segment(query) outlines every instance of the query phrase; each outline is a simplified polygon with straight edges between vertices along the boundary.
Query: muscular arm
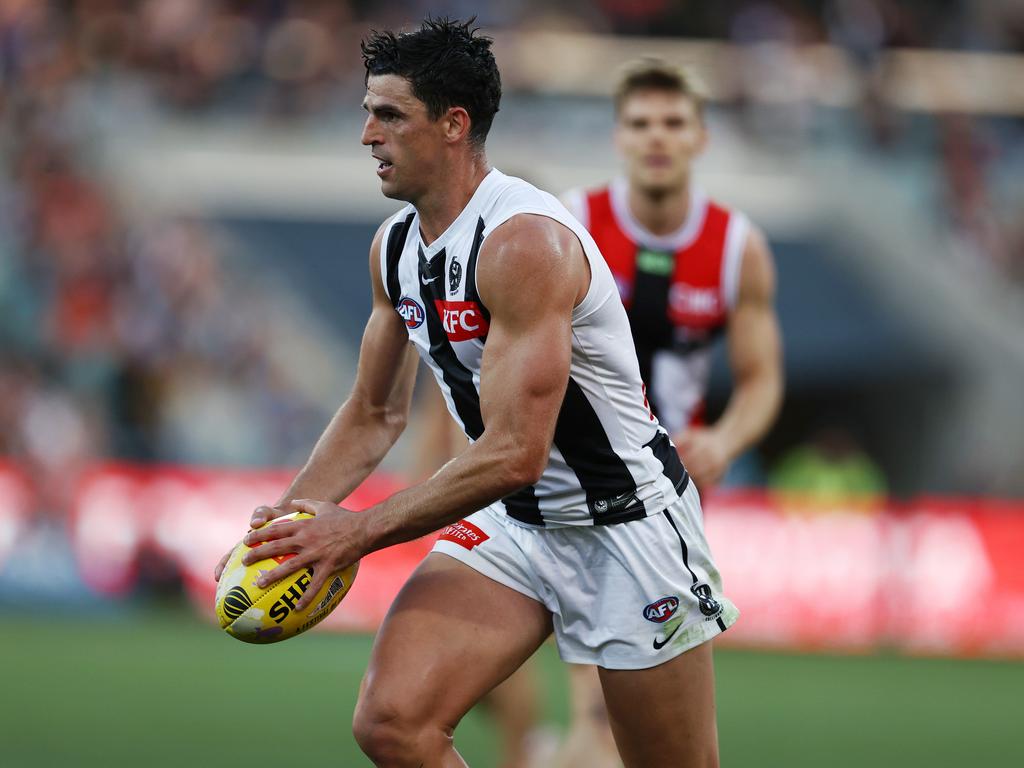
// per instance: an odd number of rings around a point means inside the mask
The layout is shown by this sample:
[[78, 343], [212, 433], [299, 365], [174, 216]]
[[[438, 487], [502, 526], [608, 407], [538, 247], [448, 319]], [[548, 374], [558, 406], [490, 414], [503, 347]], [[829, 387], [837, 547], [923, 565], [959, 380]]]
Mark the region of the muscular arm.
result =
[[578, 242], [569, 230], [542, 216], [517, 216], [497, 229], [484, 243], [477, 274], [478, 290], [492, 317], [481, 365], [480, 404], [485, 431], [477, 441], [424, 482], [395, 495], [374, 509], [370, 535], [375, 549], [426, 534], [475, 511], [537, 480], [546, 466], [557, 417], [568, 381], [571, 347], [571, 313], [579, 297], [585, 293], [587, 280], [585, 260]]
[[375, 550], [427, 534], [538, 480], [546, 466], [557, 417], [567, 386], [571, 352], [571, 317], [574, 306], [585, 295], [589, 282], [589, 270], [579, 242], [569, 230], [545, 217], [522, 215], [508, 221], [489, 236], [481, 250], [477, 273], [477, 288], [492, 317], [481, 366], [480, 400], [484, 431], [480, 438], [428, 479], [361, 513], [352, 513], [321, 501], [298, 501], [293, 506], [316, 514], [313, 520], [281, 523], [249, 535], [249, 542], [267, 541], [247, 556], [248, 562], [282, 553], [299, 553], [263, 578], [270, 582], [304, 567], [314, 566], [315, 577], [303, 600], [311, 599], [328, 575]]
[[736, 305], [730, 314], [727, 332], [729, 359], [734, 381], [733, 391], [722, 417], [711, 428], [694, 428], [684, 431], [676, 440], [682, 460], [699, 488], [706, 489], [718, 481], [734, 459], [766, 433], [777, 415], [782, 395], [781, 341], [774, 306], [775, 278], [771, 254], [763, 235], [753, 229], [744, 247]]

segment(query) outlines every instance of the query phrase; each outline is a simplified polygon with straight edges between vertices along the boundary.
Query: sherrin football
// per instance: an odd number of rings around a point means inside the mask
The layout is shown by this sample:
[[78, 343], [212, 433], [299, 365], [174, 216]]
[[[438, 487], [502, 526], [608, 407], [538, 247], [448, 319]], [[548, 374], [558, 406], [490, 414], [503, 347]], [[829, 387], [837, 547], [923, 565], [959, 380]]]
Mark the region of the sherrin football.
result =
[[[245, 642], [263, 644], [281, 641], [302, 633], [319, 623], [338, 605], [351, 587], [358, 569], [358, 562], [332, 575], [307, 608], [299, 613], [294, 606], [311, 584], [312, 570], [307, 568], [287, 576], [263, 588], [257, 587], [257, 579], [294, 555], [284, 555], [266, 559], [247, 566], [242, 563], [243, 556], [253, 548], [240, 541], [232, 552], [218, 583], [215, 608], [221, 627], [230, 635]], [[290, 520], [314, 517], [304, 512], [297, 512], [274, 519], [269, 525]]]

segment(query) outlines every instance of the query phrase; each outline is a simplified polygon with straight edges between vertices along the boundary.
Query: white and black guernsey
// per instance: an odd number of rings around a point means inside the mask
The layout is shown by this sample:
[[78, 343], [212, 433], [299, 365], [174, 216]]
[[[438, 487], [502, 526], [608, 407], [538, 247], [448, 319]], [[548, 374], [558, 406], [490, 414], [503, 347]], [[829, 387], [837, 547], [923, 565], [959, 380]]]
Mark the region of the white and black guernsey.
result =
[[[479, 404], [480, 366], [491, 315], [476, 291], [476, 267], [481, 248], [490, 232], [517, 214], [545, 215], [576, 233], [589, 261], [592, 277], [586, 297], [573, 311], [571, 364], [567, 390], [558, 418], [548, 463], [540, 480], [494, 504], [519, 523], [531, 526], [613, 524], [658, 513], [676, 501], [690, 481], [668, 436], [647, 406], [627, 316], [608, 267], [591, 236], [554, 196], [494, 169], [488, 173], [463, 211], [441, 236], [428, 246], [421, 241], [418, 214], [410, 205], [389, 220], [381, 247], [381, 272], [387, 294], [404, 321], [411, 340], [436, 377], [450, 411], [472, 442], [485, 431]], [[508, 290], [532, 290], [528, 283]]]

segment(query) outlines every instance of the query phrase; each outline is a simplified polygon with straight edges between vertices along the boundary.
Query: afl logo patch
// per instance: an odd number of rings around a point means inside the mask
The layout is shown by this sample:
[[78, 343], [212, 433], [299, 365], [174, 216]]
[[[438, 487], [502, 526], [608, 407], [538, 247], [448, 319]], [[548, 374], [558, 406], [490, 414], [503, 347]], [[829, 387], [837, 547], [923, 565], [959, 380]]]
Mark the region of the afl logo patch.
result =
[[237, 586], [229, 590], [223, 601], [223, 611], [229, 618], [233, 620], [238, 618], [253, 605], [252, 601], [243, 587]]
[[405, 322], [407, 328], [412, 329], [418, 328], [423, 324], [425, 317], [425, 313], [423, 308], [418, 302], [413, 299], [408, 297], [404, 297], [400, 301], [397, 308], [398, 312]]
[[643, 612], [644, 618], [649, 621], [656, 623], [664, 623], [674, 615], [678, 609], [679, 605], [679, 598], [675, 596], [665, 596], [656, 601], [651, 603], [644, 607]]

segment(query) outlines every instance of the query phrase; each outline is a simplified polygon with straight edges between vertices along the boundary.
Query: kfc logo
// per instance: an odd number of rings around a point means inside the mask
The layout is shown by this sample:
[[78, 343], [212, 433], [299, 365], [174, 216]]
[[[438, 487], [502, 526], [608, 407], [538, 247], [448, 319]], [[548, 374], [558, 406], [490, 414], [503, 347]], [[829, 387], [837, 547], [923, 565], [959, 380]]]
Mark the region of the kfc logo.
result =
[[435, 300], [435, 305], [447, 337], [451, 341], [464, 341], [485, 336], [490, 327], [479, 304], [475, 302]]

